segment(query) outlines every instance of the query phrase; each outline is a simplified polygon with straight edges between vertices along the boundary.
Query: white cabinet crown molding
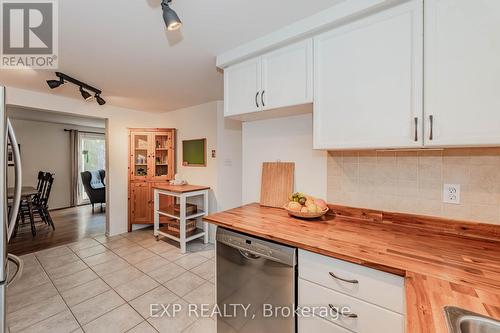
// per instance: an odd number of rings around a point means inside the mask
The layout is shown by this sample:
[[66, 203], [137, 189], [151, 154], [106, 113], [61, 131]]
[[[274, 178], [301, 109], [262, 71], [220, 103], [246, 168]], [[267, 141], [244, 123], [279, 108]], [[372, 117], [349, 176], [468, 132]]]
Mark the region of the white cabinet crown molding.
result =
[[335, 0], [332, 7], [284, 27], [269, 34], [254, 40], [222, 53], [216, 59], [216, 66], [223, 69], [229, 66], [247, 59], [254, 57], [299, 40], [330, 29], [338, 24], [343, 24], [364, 15], [368, 15], [379, 10], [408, 1], [409, 0]]

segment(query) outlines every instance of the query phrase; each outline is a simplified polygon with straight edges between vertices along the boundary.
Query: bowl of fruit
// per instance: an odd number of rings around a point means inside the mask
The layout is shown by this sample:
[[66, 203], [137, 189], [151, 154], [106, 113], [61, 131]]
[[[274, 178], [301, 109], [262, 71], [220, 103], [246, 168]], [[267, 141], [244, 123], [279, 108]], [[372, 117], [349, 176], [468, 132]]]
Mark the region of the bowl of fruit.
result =
[[321, 217], [327, 213], [329, 209], [326, 202], [321, 199], [317, 199], [311, 196], [298, 192], [293, 194], [289, 197], [289, 201], [283, 208], [292, 216], [305, 219], [313, 219]]

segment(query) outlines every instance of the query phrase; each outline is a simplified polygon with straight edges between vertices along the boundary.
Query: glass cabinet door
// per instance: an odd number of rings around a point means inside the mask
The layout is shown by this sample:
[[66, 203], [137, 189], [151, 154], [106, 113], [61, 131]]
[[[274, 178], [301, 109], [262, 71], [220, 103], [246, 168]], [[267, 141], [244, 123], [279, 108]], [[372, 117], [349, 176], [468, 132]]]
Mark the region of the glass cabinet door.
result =
[[148, 166], [150, 143], [150, 138], [149, 134], [145, 133], [132, 133], [131, 144], [132, 142], [131, 163], [132, 167], [131, 174], [132, 179], [144, 179], [149, 177], [149, 170]]
[[154, 155], [153, 171], [154, 169], [153, 177], [157, 180], [164, 180], [171, 179], [173, 175], [172, 174], [173, 169], [170, 169], [175, 166], [171, 165], [174, 156], [170, 156], [172, 149], [172, 134], [168, 132], [161, 132], [153, 134], [154, 146]]

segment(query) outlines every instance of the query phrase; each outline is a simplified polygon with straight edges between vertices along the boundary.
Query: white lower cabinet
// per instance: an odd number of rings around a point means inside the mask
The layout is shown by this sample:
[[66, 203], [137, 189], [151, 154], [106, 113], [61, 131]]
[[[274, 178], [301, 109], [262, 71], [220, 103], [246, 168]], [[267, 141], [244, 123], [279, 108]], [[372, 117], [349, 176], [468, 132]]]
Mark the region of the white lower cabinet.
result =
[[373, 303], [398, 313], [404, 313], [405, 301], [404, 278], [398, 276], [363, 266], [306, 251], [299, 251], [299, 277], [323, 286], [330, 289]]
[[[364, 333], [378, 332], [391, 333], [403, 333], [405, 325], [404, 308], [405, 310], [404, 278], [358, 265], [302, 250], [299, 250], [298, 265], [299, 269], [298, 290], [298, 307], [306, 310], [302, 313], [315, 312], [313, 317], [303, 315], [298, 317], [298, 333], [319, 332], [346, 332], [350, 331]], [[341, 313], [336, 314], [332, 307]]]
[[352, 332], [341, 327], [337, 325], [331, 323], [321, 318], [317, 317], [313, 317], [309, 318], [301, 318], [298, 322], [298, 332], [301, 333], [352, 333]]

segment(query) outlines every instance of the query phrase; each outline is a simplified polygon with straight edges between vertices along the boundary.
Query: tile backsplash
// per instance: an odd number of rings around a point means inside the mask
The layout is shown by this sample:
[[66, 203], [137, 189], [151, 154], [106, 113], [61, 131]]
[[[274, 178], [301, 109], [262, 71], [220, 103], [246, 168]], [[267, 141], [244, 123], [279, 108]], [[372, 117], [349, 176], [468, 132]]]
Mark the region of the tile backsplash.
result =
[[[444, 217], [455, 219], [500, 224], [500, 148], [462, 148], [458, 149], [406, 151], [349, 151], [328, 153], [328, 202], [357, 207]], [[443, 203], [443, 184], [461, 184], [460, 204]]]

